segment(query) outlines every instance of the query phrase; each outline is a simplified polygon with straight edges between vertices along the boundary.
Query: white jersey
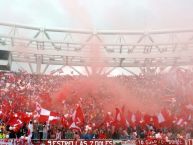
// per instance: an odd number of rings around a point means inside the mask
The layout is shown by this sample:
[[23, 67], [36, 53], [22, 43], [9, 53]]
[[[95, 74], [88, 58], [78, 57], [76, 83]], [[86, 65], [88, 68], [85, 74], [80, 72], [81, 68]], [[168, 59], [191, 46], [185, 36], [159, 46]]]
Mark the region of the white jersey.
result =
[[56, 132], [56, 140], [61, 140], [61, 132]]
[[30, 131], [30, 135], [33, 131], [33, 124], [29, 124], [28, 127]]

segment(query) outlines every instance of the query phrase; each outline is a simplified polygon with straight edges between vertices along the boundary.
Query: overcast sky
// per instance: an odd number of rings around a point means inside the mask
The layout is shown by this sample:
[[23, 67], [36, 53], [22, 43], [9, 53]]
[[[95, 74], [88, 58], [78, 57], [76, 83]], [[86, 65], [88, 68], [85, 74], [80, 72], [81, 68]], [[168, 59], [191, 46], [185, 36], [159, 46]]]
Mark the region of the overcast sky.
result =
[[[186, 29], [193, 28], [193, 0], [0, 0], [0, 22], [14, 23], [33, 26], [42, 27], [52, 28], [87, 29], [125, 30], [132, 31], [148, 31], [152, 30], [175, 29]], [[25, 66], [16, 63], [14, 65], [15, 69]]]
[[164, 29], [172, 29], [193, 28], [193, 0], [0, 0], [0, 22], [6, 22], [23, 24], [35, 26], [47, 27], [51, 27], [85, 29], [116, 29], [139, 30]]

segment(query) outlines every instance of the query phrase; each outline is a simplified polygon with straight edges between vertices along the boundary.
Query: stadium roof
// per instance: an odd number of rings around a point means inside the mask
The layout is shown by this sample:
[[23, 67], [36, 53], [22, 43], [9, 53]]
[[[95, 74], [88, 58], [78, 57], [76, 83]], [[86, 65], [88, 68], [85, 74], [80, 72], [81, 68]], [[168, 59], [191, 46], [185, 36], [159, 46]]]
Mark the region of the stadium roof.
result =
[[[142, 0], [138, 1], [134, 0], [86, 0], [42, 0], [36, 1], [30, 0], [26, 1], [18, 0], [4, 0], [0, 2], [0, 19], [2, 23], [0, 29], [2, 45], [0, 49], [12, 51], [13, 65], [13, 70], [21, 67], [26, 68], [32, 72], [42, 72], [47, 71], [47, 63], [53, 63], [58, 66], [57, 70], [64, 67], [61, 63], [66, 62], [65, 56], [73, 56], [76, 58], [70, 61], [72, 66], [81, 65], [87, 58], [80, 59], [76, 57], [83, 57], [76, 50], [71, 53], [69, 52], [64, 54], [57, 51], [57, 42], [63, 50], [69, 48], [63, 45], [69, 44], [75, 48], [75, 45], [81, 46], [88, 42], [86, 39], [96, 37], [104, 42], [105, 53], [112, 59], [108, 62], [108, 66], [125, 68], [126, 72], [130, 72], [126, 67], [131, 67], [135, 66], [140, 67], [154, 66], [185, 65], [192, 63], [192, 59], [193, 20], [192, 9], [193, 5], [193, 1], [189, 0], [184, 1], [180, 0]], [[38, 49], [40, 43], [48, 44], [42, 49], [54, 49], [51, 51], [34, 51], [34, 53], [26, 52], [24, 56], [15, 45], [26, 44], [32, 48]], [[42, 64], [44, 69], [38, 68], [35, 64], [43, 59], [46, 63]], [[79, 74], [78, 66], [72, 69]], [[134, 52], [130, 53], [131, 47]], [[110, 52], [114, 50], [114, 54]], [[8, 44], [3, 46], [3, 43]], [[28, 59], [27, 66], [25, 66]], [[87, 73], [89, 71], [85, 69]], [[112, 72], [110, 70], [106, 72]], [[26, 46], [24, 45], [19, 48]]]

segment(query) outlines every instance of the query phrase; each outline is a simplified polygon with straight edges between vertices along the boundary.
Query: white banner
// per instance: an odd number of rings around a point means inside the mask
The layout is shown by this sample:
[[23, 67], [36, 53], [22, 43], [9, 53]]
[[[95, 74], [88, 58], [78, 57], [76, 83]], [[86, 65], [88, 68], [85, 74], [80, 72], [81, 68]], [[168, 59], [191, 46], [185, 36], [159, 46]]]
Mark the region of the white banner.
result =
[[135, 140], [129, 140], [125, 141], [117, 140], [113, 140], [113, 144], [116, 145], [116, 144], [127, 145], [136, 145]]

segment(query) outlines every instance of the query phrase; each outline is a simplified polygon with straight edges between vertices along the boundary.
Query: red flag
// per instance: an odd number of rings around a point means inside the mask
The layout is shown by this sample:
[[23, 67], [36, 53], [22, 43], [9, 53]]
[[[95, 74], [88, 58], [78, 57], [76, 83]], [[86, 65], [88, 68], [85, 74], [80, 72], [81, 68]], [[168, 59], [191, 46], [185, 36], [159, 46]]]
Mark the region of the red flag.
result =
[[76, 109], [72, 115], [72, 121], [69, 127], [71, 129], [75, 129], [81, 131], [80, 127], [84, 125], [84, 115], [82, 110], [79, 104]]
[[4, 118], [3, 117], [3, 113], [0, 109], [0, 119]]
[[82, 110], [79, 104], [76, 109], [72, 115], [72, 117], [73, 123], [74, 121], [76, 125], [80, 126], [84, 124], [84, 115]]
[[165, 121], [161, 123], [162, 125], [166, 126], [170, 126], [172, 124], [173, 118], [170, 113], [169, 110], [165, 109], [162, 109], [161, 113], [163, 116]]
[[81, 132], [81, 128], [79, 126], [78, 127], [74, 121], [69, 127], [70, 129], [77, 130]]
[[152, 123], [155, 127], [159, 128], [160, 127], [159, 124], [158, 119], [156, 115], [155, 115], [153, 116], [152, 117]]
[[147, 114], [145, 114], [143, 118], [145, 124], [150, 124], [151, 122], [151, 116]]
[[23, 126], [23, 122], [19, 119], [15, 118], [9, 122], [9, 124], [12, 128], [13, 126], [13, 130], [16, 132]]
[[121, 122], [121, 112], [117, 107], [116, 109], [115, 122]]
[[43, 123], [47, 122], [49, 118], [49, 116], [45, 115], [40, 115], [38, 118], [38, 122]]
[[135, 113], [136, 123], [140, 123], [145, 120], [144, 119], [144, 118], [141, 112], [139, 111], [138, 111]]
[[110, 112], [109, 111], [106, 115], [105, 120], [104, 118], [104, 123], [103, 124], [107, 127], [109, 127], [113, 122], [113, 117], [112, 117]]
[[68, 128], [72, 123], [72, 118], [67, 114], [63, 116], [62, 115], [60, 122], [61, 120], [61, 124], [66, 128]]
[[23, 113], [25, 112], [18, 112], [17, 115], [18, 113], [18, 117], [22, 122], [29, 123], [32, 118], [32, 113], [27, 112]]
[[117, 127], [122, 126], [120, 127], [125, 127], [126, 125], [126, 118], [121, 111], [117, 108], [116, 107], [116, 111], [115, 118], [113, 124]]

